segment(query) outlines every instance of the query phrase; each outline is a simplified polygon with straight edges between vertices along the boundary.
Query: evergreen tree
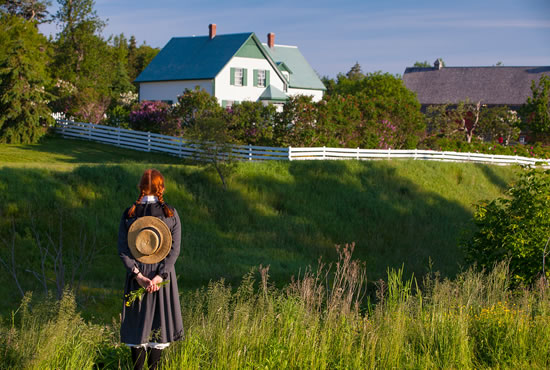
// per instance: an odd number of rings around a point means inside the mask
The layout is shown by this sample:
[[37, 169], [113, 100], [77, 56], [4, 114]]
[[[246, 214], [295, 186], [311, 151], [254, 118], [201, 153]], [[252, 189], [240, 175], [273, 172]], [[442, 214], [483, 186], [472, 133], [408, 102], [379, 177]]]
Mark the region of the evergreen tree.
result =
[[522, 115], [525, 128], [531, 131], [540, 140], [550, 140], [550, 77], [543, 75], [538, 82], [538, 85], [533, 79], [531, 87], [532, 96], [528, 98], [526, 103], [521, 107], [520, 114]]
[[50, 22], [47, 18], [49, 13], [47, 9], [52, 3], [48, 0], [43, 1], [39, 0], [0, 0], [0, 14], [6, 14], [18, 16], [30, 21], [36, 21], [40, 23]]
[[35, 143], [45, 132], [44, 124], [52, 122], [51, 112], [47, 105], [50, 96], [44, 91], [48, 81], [46, 69], [47, 55], [45, 51], [47, 44], [46, 38], [38, 32], [34, 22], [27, 21], [18, 16], [4, 15], [0, 19], [0, 113], [0, 142], [7, 143]]
[[145, 42], [140, 46], [136, 48], [136, 41], [134, 36], [131, 36], [128, 48], [128, 74], [131, 81], [135, 80], [137, 77], [160, 51], [158, 48], [154, 48], [145, 44]]
[[58, 104], [58, 108], [76, 118], [94, 123], [99, 123], [108, 109], [113, 95], [112, 88], [113, 81], [118, 69], [112, 50], [107, 41], [102, 38], [101, 32], [105, 25], [94, 10], [94, 0], [58, 0], [60, 7], [55, 18], [61, 30], [55, 43], [55, 60], [53, 66], [54, 74], [59, 85], [69, 85], [74, 87], [73, 91], [64, 98], [62, 104]]
[[356, 62], [352, 68], [347, 72], [346, 76], [349, 80], [353, 81], [357, 81], [360, 80], [366, 76], [362, 73], [362, 71], [361, 67], [358, 62]]

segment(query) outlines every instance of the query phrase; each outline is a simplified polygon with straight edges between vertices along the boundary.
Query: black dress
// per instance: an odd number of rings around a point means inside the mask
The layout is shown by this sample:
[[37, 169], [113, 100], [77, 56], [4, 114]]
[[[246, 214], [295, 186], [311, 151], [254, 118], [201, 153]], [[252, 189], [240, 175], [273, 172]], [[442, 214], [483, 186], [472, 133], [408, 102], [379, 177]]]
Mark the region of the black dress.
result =
[[[124, 294], [141, 288], [131, 272], [136, 266], [142, 274], [151, 280], [158, 275], [171, 282], [152, 293], [145, 293], [142, 300], [135, 300], [130, 307], [123, 304], [121, 330], [121, 342], [129, 344], [142, 344], [150, 342], [165, 343], [173, 342], [183, 337], [183, 328], [177, 281], [174, 265], [180, 253], [181, 235], [181, 225], [177, 211], [171, 207], [174, 213], [174, 217], [165, 217], [161, 206], [158, 202], [154, 203], [139, 204], [136, 208], [135, 217], [127, 218], [128, 209], [124, 211], [119, 227], [118, 244], [119, 255], [127, 270]], [[128, 247], [127, 236], [129, 227], [137, 218], [144, 216], [156, 216], [166, 223], [172, 233], [172, 248], [164, 260], [154, 264], [145, 264], [134, 259]]]

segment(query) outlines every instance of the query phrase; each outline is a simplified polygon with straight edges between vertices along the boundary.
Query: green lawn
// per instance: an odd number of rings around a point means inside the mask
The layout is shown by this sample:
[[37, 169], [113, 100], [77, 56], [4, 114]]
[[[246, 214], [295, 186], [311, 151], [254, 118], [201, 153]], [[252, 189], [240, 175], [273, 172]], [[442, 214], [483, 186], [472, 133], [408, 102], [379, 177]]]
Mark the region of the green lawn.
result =
[[[137, 183], [144, 168], [155, 167], [162, 171], [167, 179], [166, 200], [177, 208], [182, 220], [183, 234], [182, 255], [176, 266], [181, 290], [190, 290], [222, 278], [236, 286], [253, 266], [270, 265], [271, 280], [279, 286], [287, 285], [290, 279], [321, 258], [327, 263], [336, 259], [335, 245], [355, 242], [355, 257], [366, 261], [368, 278], [371, 283], [385, 276], [387, 268], [404, 266], [405, 276], [426, 274], [430, 265], [444, 276], [453, 277], [461, 268], [462, 256], [457, 241], [472, 230], [473, 203], [499, 196], [517, 176], [520, 168], [407, 160], [379, 161], [334, 161], [241, 163], [229, 179], [228, 190], [224, 191], [214, 172], [169, 156], [139, 152], [83, 141], [51, 137], [36, 145], [0, 145], [0, 235], [10, 242], [10, 220], [15, 220], [17, 273], [24, 290], [41, 291], [38, 281], [27, 270], [40, 271], [40, 256], [31, 227], [33, 221], [44, 243], [48, 234], [58, 244], [60, 221], [63, 227], [62, 240], [66, 252], [67, 276], [70, 272], [71, 253], [77, 257], [77, 248], [86, 238], [85, 249], [96, 248], [98, 252], [93, 264], [78, 270], [85, 273], [79, 301], [86, 317], [94, 316], [99, 322], [108, 322], [120, 312], [124, 270], [117, 256], [116, 239], [120, 215], [137, 197]], [[6, 298], [0, 302], [0, 313], [6, 314], [17, 306], [20, 296], [8, 274], [3, 269], [0, 275], [0, 293]], [[9, 249], [1, 244], [0, 257], [9, 259]], [[52, 265], [47, 264], [48, 278], [53, 280]]]

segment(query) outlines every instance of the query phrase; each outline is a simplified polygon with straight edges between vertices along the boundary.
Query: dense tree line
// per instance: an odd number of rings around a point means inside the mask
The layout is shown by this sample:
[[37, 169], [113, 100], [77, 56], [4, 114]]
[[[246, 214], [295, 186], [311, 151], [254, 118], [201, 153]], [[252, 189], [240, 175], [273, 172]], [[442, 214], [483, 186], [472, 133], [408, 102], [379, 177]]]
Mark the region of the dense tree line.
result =
[[[0, 142], [37, 142], [51, 122], [51, 112], [59, 112], [78, 120], [184, 136], [199, 119], [213, 118], [223, 121], [234, 142], [255, 145], [329, 146], [400, 149], [409, 148], [456, 149], [467, 143], [469, 147], [485, 143], [495, 143], [505, 147], [517, 140], [520, 130], [528, 131], [533, 139], [546, 143], [550, 136], [549, 101], [550, 79], [544, 78], [532, 87], [532, 96], [520, 112], [512, 112], [506, 107], [487, 108], [478, 102], [462, 102], [457, 105], [430, 107], [423, 114], [415, 94], [406, 88], [400, 76], [379, 72], [364, 74], [358, 62], [345, 74], [339, 73], [335, 79], [323, 78], [327, 90], [321, 102], [314, 102], [307, 96], [291, 97], [281, 111], [257, 102], [242, 102], [227, 110], [221, 108], [215, 98], [199, 90], [183, 92], [175, 106], [154, 102], [137, 103], [136, 87], [131, 83], [159, 51], [145, 44], [138, 46], [135, 37], [122, 34], [105, 38], [102, 34], [106, 24], [96, 13], [93, 0], [57, 0], [59, 8], [55, 15], [48, 12], [49, 0], [0, 0], [0, 107], [3, 113], [0, 119]], [[60, 32], [47, 40], [38, 30], [38, 25], [44, 22], [55, 22]], [[414, 65], [422, 66], [427, 63], [418, 62]]]
[[[136, 100], [136, 89], [132, 82], [159, 50], [145, 44], [138, 46], [133, 36], [128, 40], [123, 34], [106, 38], [101, 34], [106, 24], [94, 11], [94, 0], [58, 0], [59, 9], [55, 15], [48, 12], [49, 1], [33, 0], [1, 0], [0, 6], [0, 108], [4, 112], [0, 118], [0, 141], [10, 143], [35, 142], [45, 133], [45, 128], [51, 121], [51, 112], [60, 112], [79, 120], [94, 123], [104, 122], [108, 119], [116, 124], [129, 112], [128, 106]], [[60, 30], [58, 34], [48, 39], [38, 32], [38, 25], [45, 22], [55, 22]]]

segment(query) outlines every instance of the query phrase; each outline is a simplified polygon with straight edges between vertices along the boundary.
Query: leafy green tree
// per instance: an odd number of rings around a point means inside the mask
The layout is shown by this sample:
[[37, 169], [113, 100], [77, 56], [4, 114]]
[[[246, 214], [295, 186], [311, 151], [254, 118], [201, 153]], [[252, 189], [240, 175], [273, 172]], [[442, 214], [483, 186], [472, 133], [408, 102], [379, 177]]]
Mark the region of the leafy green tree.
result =
[[284, 104], [282, 112], [276, 114], [276, 121], [274, 127], [274, 141], [275, 145], [286, 146], [308, 146], [313, 145], [316, 141], [316, 123], [318, 114], [317, 110], [317, 106], [312, 100], [312, 96], [299, 95], [295, 96], [290, 96], [287, 102]]
[[[388, 73], [377, 72], [366, 74], [362, 79], [352, 80], [341, 74], [337, 75], [337, 81], [332, 90], [332, 94], [326, 94], [330, 97], [337, 95], [345, 99], [350, 96], [360, 97], [359, 103], [363, 124], [359, 129], [360, 133], [355, 133], [354, 138], [349, 145], [354, 146], [357, 142], [361, 146], [378, 147], [376, 131], [379, 125], [386, 127], [388, 121], [391, 127], [395, 127], [396, 131], [394, 136], [396, 141], [392, 144], [392, 148], [414, 148], [424, 133], [425, 129], [425, 121], [420, 109], [421, 107], [415, 93], [406, 88], [401, 78]], [[350, 124], [354, 124], [358, 122], [352, 113]]]
[[134, 81], [137, 77], [160, 51], [160, 49], [151, 47], [144, 42], [144, 43], [137, 48], [136, 45], [135, 37], [131, 36], [129, 43], [128, 50], [128, 74], [131, 81]]
[[520, 121], [517, 112], [511, 110], [506, 106], [499, 106], [495, 107], [490, 107], [483, 108], [481, 112], [480, 125], [478, 130], [478, 134], [485, 142], [497, 141], [502, 144], [507, 145], [514, 139], [518, 138], [520, 131]]
[[232, 149], [233, 137], [230, 132], [226, 120], [219, 116], [202, 116], [196, 120], [194, 124], [184, 129], [184, 137], [196, 142], [196, 148], [199, 150], [195, 152], [194, 157], [200, 165], [208, 166], [216, 171], [222, 183], [224, 189], [227, 189], [227, 179], [236, 166], [236, 159], [232, 153]]
[[413, 67], [422, 68], [430, 68], [434, 66], [427, 61], [422, 62], [416, 61], [413, 66]]
[[447, 105], [430, 106], [426, 109], [427, 135], [428, 138], [443, 138], [470, 143], [476, 140], [491, 141], [496, 141], [506, 145], [513, 139], [519, 135], [519, 127], [520, 121], [515, 111], [510, 111], [507, 106], [497, 107], [487, 107], [479, 103], [472, 103], [467, 100], [456, 105], [445, 104]]
[[36, 24], [49, 22], [47, 8], [51, 5], [51, 1], [31, 0], [0, 0], [0, 14], [6, 14], [18, 16], [30, 21], [36, 21]]
[[48, 60], [46, 51], [47, 41], [45, 37], [39, 33], [34, 23], [16, 16], [2, 15], [0, 21], [0, 142], [9, 143], [35, 143], [45, 132], [45, 124], [52, 123], [51, 112], [47, 105], [48, 101], [51, 97], [45, 90], [49, 82], [46, 67]]
[[223, 108], [219, 105], [218, 100], [203, 89], [197, 86], [192, 90], [187, 89], [178, 97], [178, 101], [174, 111], [175, 116], [181, 121], [183, 127], [189, 127], [194, 125], [197, 121], [197, 120], [205, 117], [220, 116], [223, 114]]
[[456, 106], [448, 104], [436, 106], [429, 106], [426, 111], [426, 118], [429, 135], [436, 135], [447, 138], [457, 140], [464, 140], [469, 143], [479, 134], [482, 110], [481, 102], [473, 103], [468, 100], [459, 102]]
[[130, 91], [135, 93], [136, 89], [132, 82], [128, 73], [128, 43], [123, 33], [114, 37], [112, 41], [112, 51], [113, 63], [115, 68], [111, 85], [112, 96], [117, 100], [121, 95]]
[[261, 102], [242, 101], [241, 103], [234, 105], [227, 115], [229, 123], [229, 130], [238, 143], [245, 144], [265, 146], [273, 145], [273, 133], [276, 109], [272, 104], [265, 105]]
[[305, 145], [323, 145], [333, 147], [356, 147], [360, 145], [361, 136], [358, 130], [363, 126], [362, 113], [360, 107], [360, 98], [354, 95], [340, 95], [336, 94], [331, 96], [327, 95], [322, 100], [317, 106], [317, 117], [315, 125], [315, 135], [312, 141]]
[[[102, 39], [101, 32], [105, 24], [93, 9], [94, 5], [94, 0], [58, 0], [60, 8], [55, 16], [58, 25], [61, 29], [55, 42], [55, 57], [52, 66], [54, 76], [61, 84], [69, 84], [75, 88], [63, 101], [64, 111], [77, 118], [84, 120], [91, 116], [103, 118], [109, 106], [113, 95], [112, 88], [117, 72], [120, 72], [113, 51], [106, 40]], [[95, 109], [94, 113], [90, 113], [90, 109]]]
[[524, 127], [534, 133], [537, 138], [543, 140], [549, 140], [550, 136], [550, 77], [543, 75], [538, 82], [532, 81], [531, 87], [532, 95], [522, 107], [519, 112], [523, 118]]
[[[513, 279], [515, 283], [533, 283], [541, 274], [543, 267], [543, 255], [545, 251], [545, 246], [550, 236], [550, 171], [530, 170], [521, 176], [519, 181], [507, 191], [507, 197], [488, 202], [483, 202], [477, 205], [474, 217], [478, 230], [463, 246], [465, 251], [466, 260], [471, 263], [475, 263], [482, 268], [491, 269], [497, 262], [509, 260]], [[546, 278], [550, 277], [546, 270]]]

